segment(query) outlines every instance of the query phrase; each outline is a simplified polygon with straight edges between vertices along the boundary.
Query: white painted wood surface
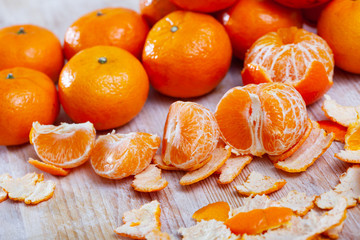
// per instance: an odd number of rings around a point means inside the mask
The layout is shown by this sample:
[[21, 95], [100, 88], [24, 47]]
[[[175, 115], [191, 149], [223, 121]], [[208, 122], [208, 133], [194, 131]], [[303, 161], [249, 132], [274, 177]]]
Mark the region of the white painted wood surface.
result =
[[[156, 198], [162, 205], [162, 230], [176, 235], [179, 227], [188, 227], [194, 224], [191, 218], [194, 211], [209, 203], [217, 201], [227, 201], [233, 206], [239, 206], [243, 200], [235, 191], [233, 185], [241, 183], [253, 169], [270, 176], [285, 178], [288, 182], [283, 189], [271, 195], [272, 199], [277, 199], [294, 189], [311, 194], [320, 194], [330, 189], [338, 183], [338, 178], [350, 165], [336, 159], [332, 156], [344, 146], [335, 141], [330, 149], [311, 167], [306, 172], [299, 174], [291, 174], [275, 169], [268, 159], [255, 159], [232, 184], [221, 186], [216, 181], [215, 175], [199, 183], [184, 187], [180, 186], [178, 182], [183, 173], [179, 172], [165, 172], [164, 176], [170, 182], [166, 189], [157, 193], [139, 193], [132, 190], [131, 178], [117, 181], [104, 179], [96, 175], [88, 163], [74, 170], [66, 177], [55, 177], [45, 173], [45, 179], [53, 179], [57, 184], [55, 195], [51, 200], [32, 206], [8, 200], [0, 204], [0, 239], [124, 239], [113, 233], [113, 229], [122, 224], [122, 214]], [[81, 15], [96, 9], [111, 6], [121, 6], [138, 10], [138, 0], [133, 0], [0, 0], [0, 27], [23, 23], [37, 24], [53, 31], [62, 41], [66, 28]], [[139, 115], [130, 123], [116, 130], [125, 134], [132, 131], [144, 131], [162, 136], [163, 127], [169, 105], [176, 100], [161, 95], [151, 90], [147, 103]], [[8, 172], [14, 177], [19, 177], [29, 172], [41, 172], [27, 163], [28, 157], [37, 158], [32, 145], [26, 144], [18, 147], [8, 147], [0, 146], [0, 174]], [[333, 88], [327, 93], [341, 104], [360, 105], [360, 76], [346, 73], [336, 68]], [[240, 72], [242, 67], [242, 62], [234, 60], [230, 71], [215, 91], [203, 97], [191, 99], [213, 110], [223, 94], [230, 88], [241, 84]], [[340, 239], [360, 239], [360, 205], [348, 210], [348, 216]], [[322, 100], [309, 107], [309, 115], [316, 120], [326, 119], [320, 107]], [[62, 111], [55, 124], [70, 120]]]

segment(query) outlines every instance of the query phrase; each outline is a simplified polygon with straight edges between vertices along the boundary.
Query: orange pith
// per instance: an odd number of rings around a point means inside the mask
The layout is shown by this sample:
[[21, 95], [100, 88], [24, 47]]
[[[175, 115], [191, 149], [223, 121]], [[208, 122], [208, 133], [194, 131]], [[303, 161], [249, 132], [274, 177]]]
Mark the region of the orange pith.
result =
[[299, 93], [295, 89], [288, 85], [281, 83], [269, 83], [256, 85], [251, 84], [244, 87], [236, 87], [228, 91], [223, 97], [218, 104], [215, 114], [223, 139], [226, 143], [234, 148], [234, 150], [241, 154], [250, 154], [260, 156], [266, 153], [273, 155], [278, 155], [283, 153], [288, 150], [298, 142], [307, 129], [307, 114], [305, 104]]
[[307, 105], [311, 104], [323, 96], [333, 84], [332, 80], [333, 76], [334, 63], [332, 51], [325, 41], [315, 34], [302, 29], [298, 29], [295, 27], [280, 29], [276, 32], [269, 33], [258, 39], [247, 52], [242, 73], [243, 80], [243, 84], [267, 82], [271, 81], [276, 82], [284, 82], [290, 84], [298, 90], [304, 99]]
[[319, 127], [323, 129], [328, 133], [334, 133], [336, 142], [337, 141], [341, 141], [339, 142], [345, 143], [345, 137], [347, 130], [347, 128], [335, 122], [328, 120], [321, 120], [323, 121], [318, 121], [318, 124], [321, 126]]
[[220, 135], [214, 115], [206, 108], [198, 104], [190, 102], [185, 102], [177, 101], [170, 106], [169, 111], [165, 125], [163, 138], [162, 155], [163, 162], [168, 165], [172, 165], [176, 167], [184, 170], [193, 168], [195, 166], [201, 167], [201, 163], [209, 158], [211, 154], [216, 148]]
[[202, 12], [209, 13], [221, 10], [231, 6], [233, 4], [238, 0], [195, 0], [197, 1], [189, 0], [170, 0], [175, 4], [177, 5], [181, 8], [185, 10]]
[[43, 171], [51, 174], [57, 176], [65, 176], [69, 174], [71, 170], [67, 169], [61, 168], [51, 164], [46, 163], [30, 158], [29, 158], [28, 162], [35, 167]]
[[238, 234], [257, 234], [261, 233], [266, 230], [279, 227], [284, 224], [290, 221], [293, 215], [293, 211], [289, 208], [279, 207], [270, 207], [265, 209], [255, 209], [251, 211], [247, 212], [241, 212], [232, 217], [225, 221], [225, 225], [229, 227], [233, 233]]
[[213, 219], [219, 221], [226, 221], [229, 217], [230, 205], [226, 202], [216, 202], [207, 205], [198, 210], [193, 214], [192, 218], [199, 222], [199, 221], [203, 220], [207, 221]]
[[133, 132], [128, 134], [117, 134], [113, 133], [99, 137], [96, 142], [91, 158], [91, 163], [93, 168], [97, 174], [103, 177], [113, 179], [120, 179], [140, 173], [148, 167], [157, 150], [160, 145], [161, 141], [158, 136], [145, 133], [137, 133]]

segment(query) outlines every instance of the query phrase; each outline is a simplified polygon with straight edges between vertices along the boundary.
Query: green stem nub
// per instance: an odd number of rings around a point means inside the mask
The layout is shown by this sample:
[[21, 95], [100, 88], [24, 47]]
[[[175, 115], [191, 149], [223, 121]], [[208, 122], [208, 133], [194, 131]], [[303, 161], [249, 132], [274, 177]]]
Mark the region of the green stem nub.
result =
[[20, 27], [20, 28], [17, 33], [18, 34], [25, 34], [25, 31], [23, 27]]
[[102, 16], [104, 14], [100, 11], [98, 11], [96, 15], [98, 16]]
[[100, 57], [98, 60], [99, 63], [102, 64], [103, 64], [107, 62], [107, 58], [105, 57]]
[[9, 73], [6, 78], [7, 79], [14, 79], [14, 77], [12, 73]]
[[173, 33], [177, 31], [178, 29], [178, 27], [176, 26], [172, 26], [170, 30], [172, 31], [170, 32], [174, 32]]

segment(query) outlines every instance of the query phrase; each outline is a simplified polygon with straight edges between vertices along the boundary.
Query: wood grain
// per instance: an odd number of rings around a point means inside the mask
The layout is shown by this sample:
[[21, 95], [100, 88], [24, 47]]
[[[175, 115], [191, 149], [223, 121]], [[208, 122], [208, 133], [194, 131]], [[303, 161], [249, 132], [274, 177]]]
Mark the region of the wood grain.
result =
[[[268, 159], [256, 159], [244, 169], [242, 173], [233, 183], [223, 186], [219, 185], [214, 176], [191, 186], [180, 186], [178, 182], [183, 173], [179, 172], [165, 172], [164, 176], [169, 182], [169, 186], [164, 190], [157, 193], [135, 193], [130, 186], [132, 179], [114, 181], [101, 178], [95, 174], [88, 163], [76, 169], [66, 177], [55, 177], [45, 173], [45, 179], [53, 179], [57, 184], [55, 195], [51, 200], [32, 206], [8, 200], [0, 204], [0, 239], [123, 239], [115, 235], [112, 231], [122, 223], [122, 214], [151, 200], [156, 199], [161, 203], [162, 209], [161, 219], [163, 224], [162, 230], [176, 235], [179, 227], [189, 227], [195, 223], [190, 219], [194, 211], [209, 203], [217, 201], [228, 201], [234, 208], [242, 204], [244, 198], [237, 195], [233, 186], [242, 182], [253, 169], [272, 177], [285, 178], [288, 182], [283, 189], [271, 195], [272, 199], [277, 199], [294, 189], [311, 194], [320, 194], [330, 189], [338, 183], [338, 177], [350, 166], [332, 157], [344, 146], [336, 141], [327, 152], [311, 167], [306, 172], [299, 174], [291, 174], [275, 169]], [[138, 1], [132, 0], [61, 0], [1, 0], [0, 5], [0, 27], [22, 23], [32, 23], [51, 29], [62, 40], [66, 29], [72, 22], [85, 13], [100, 8], [110, 6], [122, 6], [138, 10]], [[133, 131], [144, 131], [162, 136], [163, 127], [169, 106], [175, 99], [162, 96], [151, 89], [148, 101], [139, 115], [128, 124], [115, 130], [121, 133], [127, 133]], [[19, 177], [29, 172], [40, 172], [25, 161], [30, 157], [37, 158], [32, 145], [26, 144], [18, 147], [8, 147], [0, 146], [0, 174], [7, 172], [14, 177]], [[359, 83], [360, 77], [335, 69], [334, 87], [327, 93], [341, 104], [360, 105]], [[201, 98], [191, 99], [213, 110], [223, 94], [232, 87], [241, 85], [241, 74], [242, 62], [234, 60], [230, 70], [220, 85], [211, 93]], [[360, 211], [359, 205], [349, 210], [344, 229], [340, 239], [360, 239]], [[316, 120], [326, 119], [320, 107], [322, 100], [309, 107], [309, 115]], [[56, 122], [72, 122], [62, 111]]]

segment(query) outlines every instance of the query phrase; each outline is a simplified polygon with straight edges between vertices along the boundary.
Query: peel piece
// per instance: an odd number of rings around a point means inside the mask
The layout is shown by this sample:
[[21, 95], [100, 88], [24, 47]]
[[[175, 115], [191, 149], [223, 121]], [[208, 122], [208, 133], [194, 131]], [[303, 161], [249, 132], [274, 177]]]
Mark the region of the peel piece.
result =
[[218, 183], [222, 184], [226, 184], [230, 183], [239, 175], [246, 165], [247, 165], [253, 160], [252, 156], [238, 156], [234, 157], [230, 157], [220, 169], [217, 170], [220, 172], [219, 180], [218, 178]]
[[9, 174], [5, 173], [5, 174], [0, 175], [0, 203], [4, 201], [8, 198], [8, 194], [2, 187], [3, 182], [8, 180], [12, 178], [11, 177]]
[[345, 220], [345, 218], [340, 224], [336, 226], [329, 229], [322, 234], [332, 239], [336, 239], [339, 238], [339, 234], [340, 234], [344, 226]]
[[274, 204], [272, 205], [274, 206], [278, 205], [279, 206], [286, 207], [292, 209], [296, 215], [305, 216], [309, 210], [311, 210], [314, 206], [314, 202], [316, 198], [316, 196], [307, 196], [306, 193], [300, 192], [298, 192], [295, 190], [289, 192], [286, 196], [282, 198]]
[[152, 192], [159, 191], [165, 188], [168, 184], [166, 180], [162, 178], [161, 173], [161, 169], [157, 168], [155, 164], [150, 164], [144, 171], [136, 175], [135, 176], [133, 181], [132, 186], [136, 191], [143, 192]]
[[273, 205], [273, 201], [266, 195], [254, 195], [256, 196], [251, 196], [247, 197], [244, 201], [244, 204], [240, 207], [232, 209], [230, 213], [230, 216], [233, 216], [241, 212], [247, 212], [251, 211], [255, 209], [264, 209], [272, 206]]
[[37, 204], [43, 201], [45, 201], [49, 199], [53, 196], [55, 189], [56, 185], [54, 181], [48, 180], [50, 181], [42, 181], [37, 183], [33, 192], [28, 196], [24, 199], [25, 204]]
[[28, 163], [29, 163], [35, 167], [40, 170], [51, 174], [57, 176], [65, 176], [69, 174], [70, 173], [70, 169], [66, 169], [47, 163], [43, 162], [30, 158], [29, 157]]
[[286, 184], [286, 180], [282, 179], [275, 179], [268, 176], [265, 176], [253, 170], [247, 178], [247, 180], [241, 185], [234, 186], [238, 193], [247, 196], [254, 195], [269, 194], [276, 191], [280, 189]]
[[150, 234], [153, 230], [160, 230], [161, 224], [160, 219], [160, 215], [161, 211], [159, 202], [155, 200], [151, 202], [146, 204], [145, 204], [138, 209], [134, 209], [130, 211], [124, 213], [123, 220], [124, 224], [113, 231], [122, 236], [137, 239], [145, 239], [146, 235]]
[[291, 156], [283, 161], [276, 162], [274, 165], [277, 168], [287, 172], [301, 172], [306, 171], [308, 167], [309, 167], [329, 148], [332, 143], [334, 139], [334, 133], [327, 134], [324, 130], [320, 128], [317, 122], [312, 122], [313, 128], [309, 136], [300, 148]]
[[345, 138], [345, 144], [344, 149], [346, 150], [341, 150], [340, 153], [336, 153], [335, 156], [336, 157], [341, 160], [345, 162], [354, 163], [360, 163], [360, 118], [355, 121], [356, 122], [350, 123], [350, 124], [346, 133]]
[[165, 170], [173, 171], [182, 170], [178, 168], [171, 165], [166, 165], [162, 160], [161, 155], [155, 155], [152, 160], [152, 163], [156, 165], [159, 168]]
[[337, 123], [330, 120], [324, 120], [316, 122], [319, 124], [320, 128], [324, 129], [327, 133], [333, 133], [335, 137], [334, 140], [337, 141], [344, 143], [345, 143], [345, 137], [347, 130], [347, 128]]
[[211, 155], [211, 158], [209, 162], [202, 167], [194, 171], [186, 173], [180, 180], [180, 184], [183, 185], [189, 185], [200, 181], [207, 178], [224, 165], [224, 164], [229, 158], [231, 154], [231, 149], [230, 147], [226, 147], [221, 143], [219, 143], [217, 148], [215, 149]]
[[233, 234], [224, 224], [224, 223], [219, 221], [213, 220], [205, 221], [203, 220], [199, 222], [196, 225], [189, 228], [180, 228], [178, 232], [183, 236], [182, 240], [236, 240], [236, 239], [240, 240], [240, 238]]
[[226, 202], [216, 202], [207, 205], [201, 208], [195, 212], [192, 216], [192, 218], [199, 222], [203, 220], [208, 221], [213, 219], [214, 220], [220, 221], [222, 222], [226, 221], [229, 217], [230, 207], [228, 203]]
[[8, 196], [7, 192], [5, 192], [1, 187], [0, 190], [0, 203], [6, 200]]
[[359, 113], [360, 111], [360, 106], [343, 106], [339, 104], [328, 95], [324, 95], [325, 99], [324, 103], [323, 104], [322, 109], [327, 117], [331, 120], [345, 127], [348, 127], [351, 123], [356, 121]]
[[165, 232], [162, 232], [158, 229], [156, 229], [154, 230], [147, 235], [145, 236], [146, 240], [175, 240], [175, 237]]
[[356, 151], [346, 150], [342, 150], [338, 153], [335, 153], [334, 156], [340, 160], [344, 162], [356, 164], [360, 164], [360, 150]]
[[13, 200], [16, 201], [23, 201], [34, 192], [37, 183], [43, 181], [43, 174], [30, 173], [20, 178], [13, 179], [13, 178], [3, 181], [2, 186], [3, 189], [8, 193], [8, 197]]

